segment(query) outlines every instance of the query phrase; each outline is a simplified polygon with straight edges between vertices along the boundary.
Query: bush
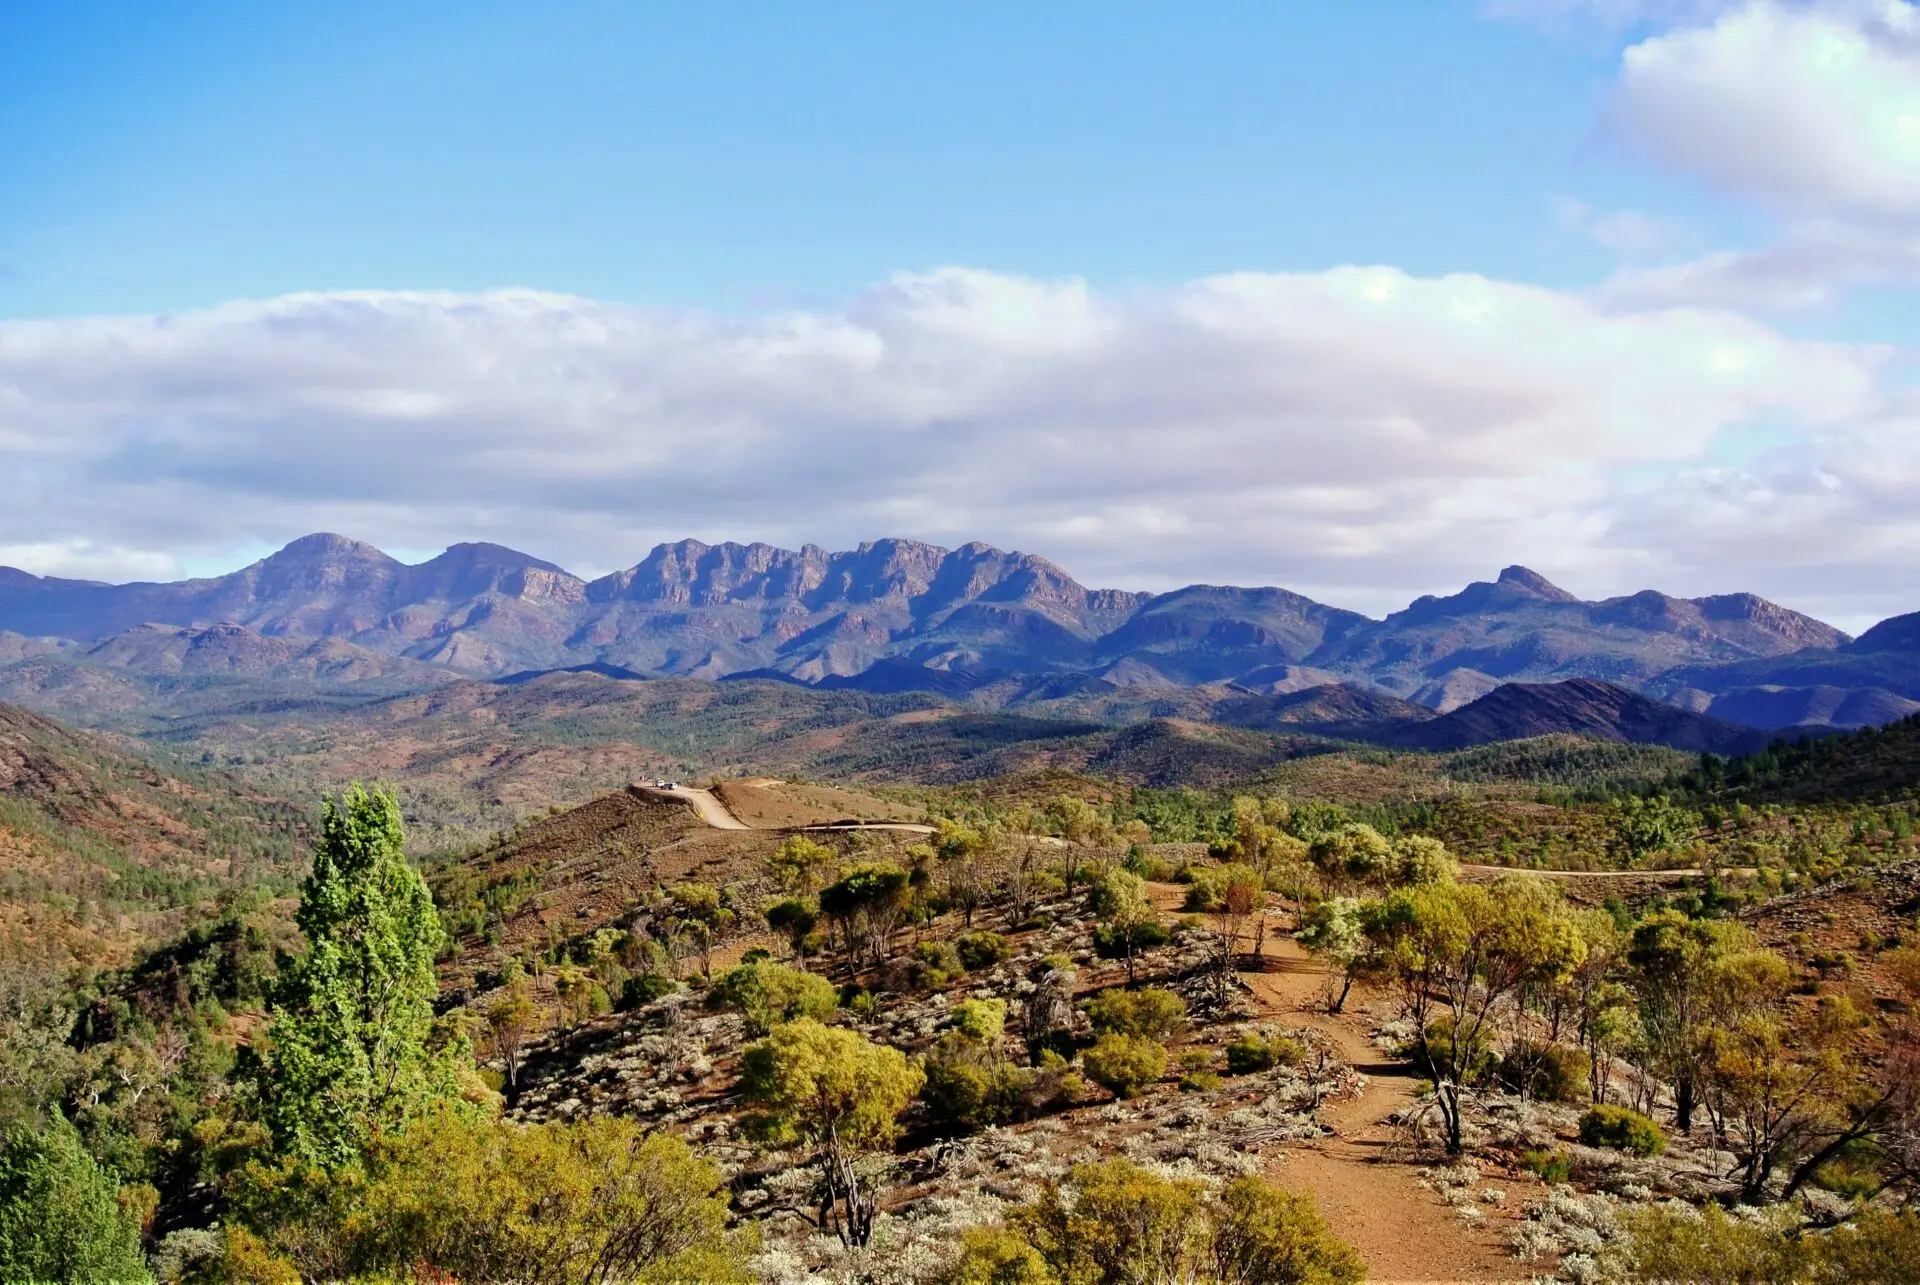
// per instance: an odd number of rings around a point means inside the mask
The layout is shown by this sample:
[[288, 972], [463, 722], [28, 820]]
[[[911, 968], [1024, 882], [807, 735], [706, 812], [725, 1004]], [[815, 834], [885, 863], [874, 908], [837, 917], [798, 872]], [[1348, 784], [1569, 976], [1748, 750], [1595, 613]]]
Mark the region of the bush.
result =
[[775, 963], [762, 961], [737, 967], [720, 976], [713, 989], [713, 998], [721, 1004], [742, 1012], [748, 1036], [755, 1038], [766, 1035], [775, 1024], [808, 1016], [821, 1021], [833, 1015], [837, 998], [834, 986], [823, 977]]
[[1076, 1166], [1065, 1184], [1048, 1183], [1035, 1203], [1009, 1211], [1006, 1230], [972, 1230], [963, 1237], [959, 1262], [946, 1278], [948, 1285], [1056, 1285], [1060, 1282], [1230, 1281], [1240, 1285], [1355, 1285], [1364, 1279], [1365, 1266], [1355, 1252], [1332, 1236], [1309, 1196], [1278, 1190], [1254, 1178], [1240, 1178], [1213, 1192], [1199, 1181], [1155, 1175], [1123, 1159]]
[[1534, 1173], [1551, 1186], [1570, 1182], [1572, 1169], [1571, 1156], [1564, 1152], [1541, 1149], [1531, 1149], [1524, 1152], [1521, 1158], [1521, 1167]]
[[1628, 1108], [1605, 1104], [1591, 1107], [1579, 1120], [1579, 1139], [1584, 1145], [1625, 1151], [1640, 1156], [1655, 1156], [1664, 1151], [1666, 1143], [1662, 1130], [1652, 1119]]
[[1003, 1036], [1008, 1005], [1005, 1000], [992, 999], [984, 1000], [971, 998], [956, 1005], [953, 1012], [953, 1023], [961, 1033], [987, 1047], [997, 1047]]
[[1179, 996], [1167, 990], [1151, 987], [1136, 991], [1115, 989], [1102, 992], [1084, 1006], [1096, 1032], [1100, 1034], [1118, 1034], [1159, 1040], [1179, 1029], [1186, 1017], [1186, 1006]]
[[942, 941], [926, 941], [915, 947], [911, 976], [914, 985], [930, 989], [944, 988], [965, 975], [966, 969], [954, 944]]
[[1167, 1050], [1154, 1040], [1119, 1034], [1109, 1034], [1100, 1039], [1083, 1054], [1083, 1063], [1088, 1077], [1121, 1098], [1133, 1098], [1144, 1086], [1158, 1080], [1165, 1072], [1168, 1058]]
[[1012, 946], [1007, 939], [999, 934], [987, 931], [964, 934], [955, 940], [953, 945], [964, 968], [973, 971], [989, 968], [1008, 959], [1012, 953]]
[[1305, 1057], [1305, 1048], [1298, 1042], [1282, 1035], [1269, 1039], [1256, 1035], [1247, 1035], [1227, 1046], [1226, 1055], [1229, 1074], [1238, 1075], [1268, 1071], [1277, 1066], [1290, 1066], [1298, 1064]]
[[1591, 1062], [1584, 1051], [1559, 1045], [1539, 1045], [1523, 1042], [1514, 1046], [1501, 1061], [1497, 1072], [1499, 1080], [1512, 1091], [1545, 1102], [1576, 1102], [1586, 1093]]
[[1128, 929], [1103, 925], [1096, 926], [1093, 931], [1093, 942], [1096, 952], [1101, 958], [1112, 959], [1127, 958], [1129, 951], [1129, 937], [1133, 955], [1165, 945], [1172, 940], [1172, 932], [1166, 925], [1156, 922], [1145, 922]]
[[1211, 1092], [1217, 1090], [1223, 1083], [1222, 1077], [1213, 1071], [1205, 1069], [1197, 1069], [1184, 1072], [1179, 1082], [1179, 1088], [1184, 1092]]
[[1011, 1123], [1027, 1117], [1032, 1106], [1028, 1095], [1040, 1073], [1007, 1062], [961, 1032], [951, 1032], [939, 1039], [921, 1063], [925, 1078], [920, 1094], [938, 1123], [969, 1133], [988, 1126]]

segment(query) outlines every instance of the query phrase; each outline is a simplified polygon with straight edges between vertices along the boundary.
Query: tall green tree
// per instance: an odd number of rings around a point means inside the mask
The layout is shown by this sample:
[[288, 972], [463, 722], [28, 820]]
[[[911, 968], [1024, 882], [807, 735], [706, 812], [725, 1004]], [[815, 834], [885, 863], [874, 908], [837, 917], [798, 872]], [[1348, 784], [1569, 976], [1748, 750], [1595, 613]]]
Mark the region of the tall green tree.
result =
[[443, 936], [427, 886], [404, 858], [404, 833], [399, 806], [392, 792], [354, 785], [338, 799], [327, 799], [312, 868], [295, 919], [308, 941], [308, 953], [287, 969], [273, 995], [270, 1024], [254, 1073], [263, 1117], [280, 1150], [302, 1160], [332, 1166], [352, 1159], [371, 1130], [396, 1127], [433, 1100], [456, 1093], [459, 1047], [429, 1048], [436, 985], [433, 962]]

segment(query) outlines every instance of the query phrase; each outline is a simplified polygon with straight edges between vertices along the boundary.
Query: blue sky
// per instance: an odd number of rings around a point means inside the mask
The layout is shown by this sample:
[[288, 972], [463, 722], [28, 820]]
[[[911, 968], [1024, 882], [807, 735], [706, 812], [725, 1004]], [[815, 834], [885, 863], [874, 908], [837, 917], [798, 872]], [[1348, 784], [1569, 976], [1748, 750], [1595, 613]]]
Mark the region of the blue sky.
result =
[[1152, 589], [1197, 580], [1278, 583], [1376, 613], [1524, 560], [1582, 593], [1754, 589], [1853, 627], [1920, 605], [1914, 284], [1920, 277], [1920, 21], [1907, 0], [1497, 0], [1380, 5], [381, 4], [152, 6], [13, 0], [0, 7], [0, 565], [116, 580], [226, 569], [311, 529], [336, 529], [406, 552], [493, 538], [592, 573], [632, 563], [659, 538], [845, 543], [891, 534], [1045, 552], [1087, 581]]
[[1617, 58], [1618, 39], [1488, 21], [1469, 5], [882, 5], [383, 4], [134, 6], [16, 0], [1, 18], [0, 307], [11, 316], [168, 311], [299, 290], [529, 286], [633, 303], [744, 310], [842, 296], [894, 271], [961, 263], [1038, 276], [1079, 275], [1109, 285], [1173, 283], [1208, 273], [1389, 262], [1421, 274], [1472, 271], [1566, 286], [1594, 280], [1611, 265], [1603, 249], [1559, 226], [1557, 202], [1677, 205], [1693, 218], [1718, 216], [1683, 185], [1626, 160], [1594, 123]]

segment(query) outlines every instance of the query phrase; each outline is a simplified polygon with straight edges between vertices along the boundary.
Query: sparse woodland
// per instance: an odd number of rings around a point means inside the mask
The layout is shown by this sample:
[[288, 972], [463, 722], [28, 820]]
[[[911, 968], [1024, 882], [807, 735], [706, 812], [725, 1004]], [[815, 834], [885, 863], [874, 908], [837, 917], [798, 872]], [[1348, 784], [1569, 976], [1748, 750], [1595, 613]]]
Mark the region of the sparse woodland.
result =
[[[9, 965], [0, 998], [0, 1280], [1094, 1283], [1359, 1281], [1370, 1269], [1367, 1211], [1315, 1188], [1349, 1173], [1419, 1213], [1428, 1261], [1560, 1280], [1906, 1280], [1920, 1255], [1920, 876], [1907, 797], [1800, 799], [1822, 755], [1797, 750], [1621, 784], [1604, 763], [1571, 790], [1565, 750], [1541, 751], [1534, 791], [1431, 802], [1310, 797], [1267, 779], [1236, 792], [1152, 791], [1062, 775], [888, 792], [885, 815], [925, 817], [919, 829], [703, 831], [669, 806], [633, 800], [534, 821], [422, 870], [408, 860], [400, 800], [358, 787], [328, 801], [298, 896], [233, 889], [127, 968], [77, 974]], [[1525, 777], [1539, 762], [1483, 754], [1460, 771]], [[1429, 771], [1388, 755], [1376, 770]]]

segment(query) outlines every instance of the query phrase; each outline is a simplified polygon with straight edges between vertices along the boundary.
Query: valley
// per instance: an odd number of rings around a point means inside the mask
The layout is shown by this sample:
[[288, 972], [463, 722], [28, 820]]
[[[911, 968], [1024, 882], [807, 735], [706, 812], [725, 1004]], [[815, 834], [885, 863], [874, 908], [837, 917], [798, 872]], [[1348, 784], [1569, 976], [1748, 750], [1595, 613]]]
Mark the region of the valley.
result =
[[[513, 634], [552, 665], [525, 669], [482, 614], [424, 644], [406, 599], [474, 587], [447, 569], [405, 568], [325, 542], [322, 575], [263, 565], [235, 583], [24, 591], [70, 637], [14, 635], [1, 658], [0, 730], [0, 1114], [60, 1113], [87, 1159], [136, 1205], [141, 1249], [171, 1282], [392, 1276], [401, 1252], [449, 1263], [507, 1233], [483, 1211], [553, 1192], [566, 1163], [491, 1164], [445, 1148], [646, 1146], [699, 1224], [666, 1279], [950, 1285], [1064, 1278], [1048, 1201], [1193, 1202], [1206, 1236], [1261, 1235], [1269, 1258], [1320, 1264], [1286, 1281], [1605, 1279], [1692, 1235], [1694, 1209], [1742, 1205], [1824, 1229], [1849, 1218], [1898, 1250], [1920, 1174], [1915, 1012], [1920, 1003], [1920, 721], [1895, 703], [1810, 683], [1767, 707], [1825, 716], [1781, 730], [1721, 719], [1716, 673], [1749, 702], [1770, 663], [1828, 677], [1865, 655], [1885, 678], [1908, 640], [1898, 627], [1856, 642], [1745, 599], [1582, 604], [1529, 572], [1370, 623], [1277, 591], [1191, 590], [1150, 601], [1086, 592], [976, 545], [954, 554], [864, 550], [883, 567], [917, 567], [862, 668], [805, 675], [763, 663], [738, 602], [700, 626], [735, 630], [739, 670], [697, 673], [615, 644], [569, 652], [559, 626], [610, 592], [491, 550], [482, 590], [530, 597]], [[396, 899], [352, 932], [393, 932], [417, 979], [409, 1044], [367, 1045], [407, 1090], [388, 1104], [336, 1054], [361, 1038], [343, 1027], [312, 1054], [361, 1103], [342, 1125], [288, 1054], [341, 1011], [295, 998], [338, 981], [331, 909]], [[890, 647], [1008, 620], [978, 605], [1010, 582], [1089, 635], [1030, 672], [926, 664]], [[744, 584], [861, 595], [846, 559], [721, 549], [654, 566]], [[827, 1133], [782, 1083], [819, 1060], [863, 1084]], [[410, 1209], [392, 1225], [443, 1229], [398, 1251], [341, 1209]], [[1670, 1002], [1697, 977], [1700, 1030], [1673, 1035]], [[471, 1196], [447, 1204], [424, 1176], [465, 1164]], [[968, 600], [937, 624], [922, 600], [941, 586]], [[254, 1160], [346, 1154], [309, 1171]], [[1623, 1120], [1659, 1146], [1603, 1134]]]

